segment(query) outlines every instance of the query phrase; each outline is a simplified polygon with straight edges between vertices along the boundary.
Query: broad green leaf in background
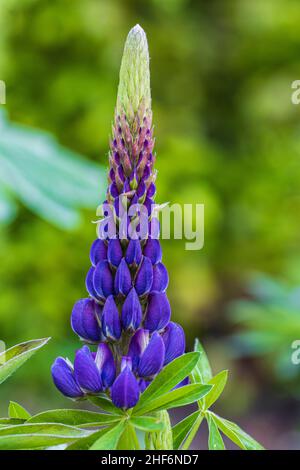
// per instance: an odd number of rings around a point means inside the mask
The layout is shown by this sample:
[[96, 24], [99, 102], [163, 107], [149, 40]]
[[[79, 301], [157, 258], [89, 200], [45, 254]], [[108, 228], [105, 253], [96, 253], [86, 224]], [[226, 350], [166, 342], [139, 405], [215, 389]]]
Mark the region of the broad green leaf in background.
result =
[[194, 368], [199, 358], [199, 353], [194, 352], [183, 355], [168, 364], [155, 378], [143, 393], [135, 409], [135, 412], [139, 412], [142, 407], [151, 400], [151, 401], [155, 398], [160, 397], [167, 392], [168, 392], [189, 375]]
[[215, 422], [220, 430], [230, 439], [237, 445], [241, 448], [247, 450], [264, 450], [263, 446], [242, 430], [239, 426], [232, 422], [226, 419], [222, 418], [214, 413], [210, 413], [213, 417]]
[[76, 226], [80, 220], [79, 209], [84, 208], [95, 208], [104, 197], [106, 182], [106, 172], [102, 167], [59, 145], [52, 136], [42, 131], [19, 125], [10, 123], [4, 111], [0, 109], [0, 184], [4, 188], [0, 195], [0, 219], [10, 221], [15, 214], [15, 208], [11, 202], [9, 196], [19, 201], [40, 217], [61, 228], [70, 229]]
[[0, 354], [0, 384], [4, 381], [23, 364], [36, 352], [48, 342], [50, 338], [45, 338], [43, 339], [33, 340], [16, 345]]
[[50, 423], [61, 423], [79, 427], [88, 426], [90, 427], [95, 426], [104, 426], [116, 422], [120, 420], [120, 416], [116, 416], [84, 410], [66, 409], [58, 409], [56, 410], [51, 410], [40, 413], [34, 416], [27, 420], [27, 423], [41, 423], [45, 422]]
[[133, 410], [133, 415], [137, 415], [146, 414], [150, 412], [173, 408], [182, 406], [193, 403], [201, 398], [207, 394], [211, 389], [210, 385], [195, 384], [191, 384], [176, 389], [159, 397], [149, 400], [142, 406], [137, 405]]
[[26, 420], [31, 417], [27, 410], [17, 403], [12, 401], [10, 401], [8, 410], [8, 414], [9, 418], [14, 418]]
[[209, 450], [225, 450], [225, 446], [221, 435], [219, 431], [213, 415], [211, 413], [207, 413], [206, 417], [208, 425], [209, 431], [208, 446]]
[[107, 432], [94, 442], [90, 448], [90, 450], [112, 450], [116, 449], [119, 440], [124, 430], [126, 424], [125, 420], [123, 420]]

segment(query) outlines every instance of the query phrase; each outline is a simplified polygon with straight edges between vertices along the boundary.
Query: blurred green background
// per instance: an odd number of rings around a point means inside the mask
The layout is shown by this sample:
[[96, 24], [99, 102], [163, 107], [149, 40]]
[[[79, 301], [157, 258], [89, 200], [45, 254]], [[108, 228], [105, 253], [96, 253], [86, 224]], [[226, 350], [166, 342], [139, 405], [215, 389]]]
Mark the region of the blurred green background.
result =
[[[300, 10], [298, 0], [229, 0], [225, 1], [159, 0], [1, 0], [0, 5], [0, 79], [7, 83], [6, 105], [0, 107], [0, 338], [9, 346], [24, 340], [52, 335], [52, 342], [0, 389], [0, 410], [4, 416], [9, 399], [19, 401], [31, 411], [71, 405], [53, 387], [49, 371], [53, 359], [59, 354], [71, 357], [79, 343], [70, 328], [69, 317], [74, 302], [85, 295], [84, 279], [89, 266], [88, 248], [95, 236], [95, 208], [102, 198], [105, 187], [104, 168], [107, 164], [108, 141], [116, 96], [119, 69], [124, 41], [130, 28], [139, 22], [146, 31], [150, 47], [153, 103], [158, 171], [158, 202], [205, 203], [205, 247], [200, 251], [185, 251], [184, 241], [163, 241], [164, 259], [170, 273], [169, 294], [175, 321], [181, 322], [187, 332], [188, 348], [192, 347], [194, 337], [198, 335], [206, 347], [215, 372], [223, 368], [230, 369], [230, 380], [217, 411], [236, 421], [268, 448], [300, 448], [299, 416], [300, 366], [291, 364], [292, 342], [300, 337], [300, 253], [299, 249], [300, 177], [300, 107], [291, 104], [291, 82], [299, 78]], [[195, 447], [205, 446], [203, 434]], [[20, 125], [36, 129], [27, 132]]]

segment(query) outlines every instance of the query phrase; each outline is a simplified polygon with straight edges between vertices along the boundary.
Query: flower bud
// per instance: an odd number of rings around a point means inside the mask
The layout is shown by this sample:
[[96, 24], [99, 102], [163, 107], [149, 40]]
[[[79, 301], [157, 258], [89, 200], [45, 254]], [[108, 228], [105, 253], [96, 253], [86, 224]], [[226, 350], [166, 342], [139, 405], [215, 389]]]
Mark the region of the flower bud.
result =
[[106, 339], [114, 341], [119, 339], [121, 335], [121, 326], [118, 309], [115, 303], [113, 296], [109, 296], [106, 300], [105, 304], [103, 308], [101, 321], [102, 325], [102, 330], [103, 334]]
[[145, 256], [146, 256], [151, 260], [152, 264], [155, 264], [161, 261], [162, 257], [162, 253], [161, 246], [159, 240], [149, 238], [143, 250], [144, 257]]
[[116, 379], [112, 386], [111, 391], [111, 398], [114, 405], [119, 408], [127, 409], [131, 408], [135, 406], [139, 399], [140, 391], [138, 383], [131, 369], [131, 358], [122, 358], [121, 371], [119, 375]]
[[107, 257], [107, 247], [104, 241], [100, 239], [96, 239], [93, 243], [90, 250], [90, 259], [93, 266], [95, 266], [101, 261], [106, 259]]
[[109, 262], [112, 266], [117, 267], [120, 263], [123, 256], [122, 248], [119, 239], [110, 239], [108, 243], [107, 258]]
[[151, 288], [151, 292], [156, 293], [163, 292], [167, 289], [169, 281], [169, 278], [167, 270], [163, 263], [160, 262], [153, 266], [153, 282]]
[[132, 337], [129, 345], [128, 356], [131, 357], [133, 370], [136, 371], [138, 367], [140, 359], [147, 346], [149, 343], [149, 331], [142, 328], [139, 328]]
[[141, 296], [148, 293], [150, 291], [153, 281], [153, 270], [151, 260], [145, 256], [144, 256], [141, 264], [137, 273], [135, 280], [135, 288], [138, 295]]
[[132, 288], [125, 300], [122, 309], [121, 315], [122, 325], [125, 330], [136, 330], [140, 325], [142, 318], [142, 308], [137, 294], [135, 288]]
[[126, 262], [129, 266], [134, 265], [139, 265], [141, 261], [142, 257], [142, 252], [141, 245], [139, 240], [135, 240], [131, 239], [129, 243], [126, 252], [125, 260]]
[[83, 346], [82, 348], [77, 351], [75, 355], [74, 366], [74, 373], [76, 380], [80, 386], [85, 392], [90, 393], [99, 393], [103, 388], [100, 372], [96, 365], [92, 354], [87, 346]]
[[158, 332], [154, 332], [149, 342], [140, 359], [138, 369], [138, 375], [141, 377], [150, 377], [158, 373], [161, 369], [164, 363], [165, 349], [164, 343], [161, 337]]
[[98, 263], [95, 269], [93, 277], [93, 285], [96, 292], [100, 297], [105, 298], [113, 294], [113, 276], [111, 271], [107, 260]]
[[115, 284], [114, 282], [115, 290], [116, 294], [121, 294], [125, 296], [128, 294], [132, 286], [131, 275], [130, 271], [124, 258], [121, 261], [116, 273], [115, 278]]
[[83, 393], [80, 387], [75, 378], [74, 373], [72, 366], [68, 361], [61, 357], [58, 357], [52, 366], [51, 371], [53, 380], [55, 385], [61, 393], [70, 398], [78, 398], [83, 396]]
[[101, 307], [93, 300], [88, 298], [86, 299], [82, 299], [76, 302], [73, 308], [71, 316], [71, 326], [74, 332], [79, 335], [83, 339], [92, 342], [98, 342], [101, 338], [100, 319], [101, 311]]
[[149, 295], [148, 305], [147, 308], [145, 321], [144, 325], [146, 329], [150, 330], [151, 332], [157, 330], [162, 330], [168, 323], [170, 319], [171, 314], [171, 310], [169, 302], [167, 297], [165, 293], [154, 293]]
[[172, 361], [176, 358], [183, 354], [185, 350], [185, 337], [184, 332], [181, 326], [174, 322], [170, 322], [167, 326], [162, 334], [162, 338], [164, 342], [165, 346], [165, 356], [164, 365], [165, 365]]
[[114, 381], [116, 373], [116, 368], [114, 358], [110, 348], [106, 343], [100, 343], [98, 347], [95, 359], [95, 363], [101, 375], [101, 379], [103, 386], [105, 389], [110, 387]]

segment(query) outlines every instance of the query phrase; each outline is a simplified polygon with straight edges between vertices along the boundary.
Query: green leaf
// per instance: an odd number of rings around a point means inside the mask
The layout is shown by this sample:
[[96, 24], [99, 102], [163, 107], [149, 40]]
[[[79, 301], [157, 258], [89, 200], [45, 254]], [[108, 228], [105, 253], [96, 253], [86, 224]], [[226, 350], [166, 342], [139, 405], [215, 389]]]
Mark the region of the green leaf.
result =
[[243, 449], [248, 450], [264, 450], [263, 446], [260, 444], [245, 432], [236, 424], [217, 415], [211, 412], [212, 415], [219, 429], [230, 439], [238, 446]]
[[90, 450], [114, 450], [117, 448], [118, 442], [124, 430], [126, 422], [127, 421], [123, 420], [122, 421], [112, 428], [102, 436], [94, 442], [92, 446], [91, 445]]
[[107, 412], [116, 415], [124, 415], [124, 412], [120, 409], [114, 406], [112, 402], [108, 397], [104, 396], [90, 396], [89, 399], [93, 404]]
[[225, 450], [225, 446], [217, 425], [215, 421], [214, 417], [211, 413], [207, 413], [206, 416], [207, 421], [209, 430], [208, 446], [209, 450]]
[[12, 449], [29, 449], [42, 448], [68, 442], [80, 437], [86, 436], [91, 432], [81, 430], [77, 428], [60, 424], [54, 424], [44, 423], [42, 424], [25, 424], [0, 428], [0, 450]]
[[45, 338], [43, 339], [33, 340], [13, 346], [13, 347], [1, 353], [0, 354], [0, 384], [4, 381], [42, 347], [48, 342], [50, 338]]
[[208, 409], [219, 397], [223, 391], [227, 382], [228, 376], [228, 372], [227, 370], [223, 370], [207, 382], [207, 384], [213, 385], [213, 387], [211, 391], [205, 397], [201, 402], [204, 404], [204, 409]]
[[204, 349], [198, 338], [195, 339], [194, 351], [198, 352], [199, 354], [199, 358], [197, 363], [191, 374], [191, 378], [194, 383], [207, 383], [212, 377], [212, 372], [210, 364], [208, 358]]
[[123, 431], [117, 445], [117, 450], [136, 450], [140, 449], [139, 442], [134, 427], [129, 423], [131, 422], [127, 421]]
[[193, 424], [187, 437], [183, 444], [181, 445], [181, 449], [184, 450], [188, 450], [194, 439], [202, 422], [203, 418], [202, 412], [201, 414], [200, 412], [197, 419]]
[[8, 415], [10, 418], [14, 418], [26, 420], [31, 417], [30, 413], [20, 405], [18, 403], [11, 401], [10, 400], [8, 411]]
[[183, 355], [173, 361], [163, 368], [163, 369], [155, 378], [143, 393], [140, 398], [139, 402], [135, 410], [142, 408], [149, 400], [153, 400], [154, 398], [159, 397], [169, 391], [173, 388], [185, 378], [186, 378], [193, 369], [197, 362], [199, 357], [199, 353], [195, 352], [191, 352]]
[[201, 398], [207, 394], [211, 389], [211, 385], [192, 384], [181, 387], [154, 399], [148, 401], [142, 406], [137, 405], [133, 410], [133, 415], [140, 415], [155, 411], [164, 410], [177, 407], [183, 406], [188, 404], [193, 403]]
[[66, 450], [89, 450], [93, 443], [111, 429], [112, 429], [112, 426], [110, 426], [93, 432], [88, 436], [77, 439], [66, 447]]
[[200, 414], [198, 410], [193, 413], [185, 418], [174, 426], [172, 430], [173, 434], [173, 447], [175, 450], [180, 448], [180, 447], [185, 440], [189, 434], [193, 426]]
[[101, 426], [111, 424], [120, 420], [120, 416], [116, 416], [89, 411], [84, 410], [66, 409], [56, 409], [42, 412], [28, 419], [27, 423], [41, 423], [45, 422], [50, 423], [61, 423], [70, 425], [75, 426]]
[[148, 432], [159, 431], [163, 429], [164, 428], [164, 424], [160, 421], [158, 417], [146, 417], [148, 416], [136, 417], [134, 416], [130, 418], [130, 423], [135, 427], [143, 431]]
[[6, 426], [13, 425], [22, 424], [26, 421], [25, 419], [9, 418], [0, 418], [0, 425], [2, 426]]

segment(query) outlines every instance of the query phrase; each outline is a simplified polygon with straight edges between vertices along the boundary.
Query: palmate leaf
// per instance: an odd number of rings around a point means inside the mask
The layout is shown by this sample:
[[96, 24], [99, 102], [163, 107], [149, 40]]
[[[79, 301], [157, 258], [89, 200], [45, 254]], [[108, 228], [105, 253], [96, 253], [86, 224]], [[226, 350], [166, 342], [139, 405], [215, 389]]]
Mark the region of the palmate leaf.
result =
[[211, 405], [212, 406], [222, 393], [224, 389], [227, 382], [228, 376], [228, 372], [227, 370], [223, 370], [208, 381], [207, 384], [213, 385], [213, 387], [211, 391], [203, 398], [202, 402], [204, 406], [204, 409], [208, 409]]
[[192, 377], [191, 377], [194, 383], [206, 383], [213, 377], [212, 372], [210, 364], [208, 358], [204, 349], [198, 338], [196, 338], [195, 341], [194, 347], [194, 351], [198, 352], [199, 354], [199, 358], [197, 363], [195, 367], [192, 372]]
[[4, 381], [23, 364], [34, 354], [49, 341], [50, 338], [45, 338], [43, 339], [33, 340], [16, 345], [0, 354], [0, 384]]
[[140, 448], [139, 442], [137, 436], [136, 431], [134, 427], [130, 422], [131, 421], [127, 421], [120, 437], [117, 444], [117, 450], [139, 450]]
[[111, 400], [107, 397], [103, 395], [104, 396], [90, 396], [89, 399], [93, 404], [107, 412], [116, 415], [122, 415], [124, 414], [123, 410], [119, 409], [120, 408], [115, 407]]
[[[0, 177], [1, 186], [5, 187], [5, 192], [21, 202], [36, 214], [59, 227], [68, 229], [74, 227], [79, 222], [79, 208], [95, 208], [98, 202], [103, 198], [106, 178], [104, 169], [59, 145], [51, 136], [44, 132], [31, 129], [21, 125], [11, 124], [7, 119], [6, 114], [2, 111], [0, 115], [0, 164], [1, 168]], [[9, 219], [14, 214], [10, 211], [5, 217]], [[6, 208], [10, 209], [6, 202], [10, 200], [5, 197]]]
[[114, 423], [120, 420], [120, 416], [106, 414], [83, 410], [65, 409], [57, 409], [43, 412], [31, 417], [27, 421], [27, 423], [41, 423], [45, 422], [50, 423], [61, 423], [69, 425], [83, 427], [106, 426], [110, 424]]

